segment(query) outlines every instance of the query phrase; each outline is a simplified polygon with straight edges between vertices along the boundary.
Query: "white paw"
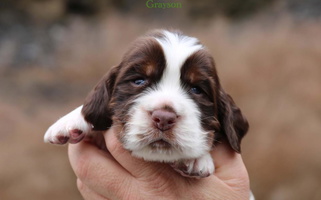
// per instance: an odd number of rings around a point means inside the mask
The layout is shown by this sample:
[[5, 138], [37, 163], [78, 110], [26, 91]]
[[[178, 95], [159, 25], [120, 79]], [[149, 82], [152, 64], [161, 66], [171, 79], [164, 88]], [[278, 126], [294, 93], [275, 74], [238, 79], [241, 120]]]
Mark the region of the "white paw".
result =
[[208, 153], [203, 156], [199, 158], [195, 159], [185, 160], [174, 162], [172, 165], [173, 168], [182, 175], [186, 177], [197, 178], [202, 178], [207, 177], [214, 173], [214, 169], [215, 169], [212, 157], [209, 153]]
[[47, 143], [58, 144], [64, 144], [68, 142], [71, 143], [76, 143], [82, 140], [91, 130], [91, 125], [85, 121], [85, 120], [81, 113], [82, 106], [78, 107], [78, 108], [61, 118], [56, 122], [52, 125], [49, 128], [46, 132], [44, 137], [44, 141]]

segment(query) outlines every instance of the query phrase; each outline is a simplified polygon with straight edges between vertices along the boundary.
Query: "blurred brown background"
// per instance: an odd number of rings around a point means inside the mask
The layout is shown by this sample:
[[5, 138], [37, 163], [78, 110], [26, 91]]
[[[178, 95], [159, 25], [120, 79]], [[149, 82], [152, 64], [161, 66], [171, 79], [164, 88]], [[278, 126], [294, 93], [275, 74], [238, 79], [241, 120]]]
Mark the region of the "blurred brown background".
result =
[[66, 146], [60, 147], [43, 143], [43, 135], [47, 128], [56, 120], [81, 104], [87, 94], [97, 81], [111, 66], [118, 64], [125, 50], [134, 39], [153, 28], [173, 28], [180, 29], [186, 34], [197, 37], [207, 46], [214, 56], [223, 86], [234, 98], [249, 120], [251, 128], [243, 143], [243, 157], [250, 175], [252, 190], [258, 200], [321, 200], [321, 21], [321, 2], [316, 0], [301, 1], [297, 0], [234, 0], [220, 1], [154, 0], [154, 2], [180, 2], [183, 8], [161, 9], [146, 8], [146, 0], [133, 1], [127, 0], [25, 0], [18, 1], [0, 0], [0, 199], [7, 200], [33, 199], [31, 200], [81, 199], [76, 187], [75, 177], [69, 165]]

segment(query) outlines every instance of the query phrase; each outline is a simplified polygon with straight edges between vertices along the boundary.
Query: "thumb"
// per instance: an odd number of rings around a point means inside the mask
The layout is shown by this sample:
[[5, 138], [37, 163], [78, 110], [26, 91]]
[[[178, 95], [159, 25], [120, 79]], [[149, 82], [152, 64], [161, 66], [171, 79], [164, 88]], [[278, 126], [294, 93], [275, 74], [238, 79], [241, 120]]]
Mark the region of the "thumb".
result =
[[231, 186], [236, 185], [241, 186], [238, 184], [245, 185], [249, 185], [249, 180], [247, 171], [242, 159], [241, 155], [232, 150], [232, 148], [225, 142], [223, 142], [214, 147], [214, 148], [211, 154], [214, 160], [215, 166], [215, 176], [216, 176], [221, 180], [227, 184]]

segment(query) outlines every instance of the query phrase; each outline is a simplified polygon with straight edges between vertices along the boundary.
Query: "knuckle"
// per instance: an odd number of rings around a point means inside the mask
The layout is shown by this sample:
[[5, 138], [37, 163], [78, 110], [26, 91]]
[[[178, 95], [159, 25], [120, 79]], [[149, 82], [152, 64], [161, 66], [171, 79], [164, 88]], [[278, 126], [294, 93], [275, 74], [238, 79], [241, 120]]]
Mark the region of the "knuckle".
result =
[[149, 191], [147, 196], [154, 196], [163, 197], [163, 199], [169, 199], [167, 200], [175, 199], [179, 199], [179, 194], [180, 188], [181, 186], [175, 184], [175, 181], [171, 181], [171, 179], [162, 175], [157, 175], [159, 176], [152, 176], [140, 182], [144, 185], [142, 186], [148, 189], [148, 191]]
[[107, 147], [108, 151], [114, 155], [120, 155], [126, 151], [115, 137], [110, 137], [106, 142]]
[[247, 170], [245, 166], [244, 166], [240, 168], [239, 174], [239, 178], [243, 184], [244, 186], [249, 187], [249, 176]]
[[108, 182], [107, 180], [104, 184], [105, 191], [112, 196], [113, 196], [117, 199], [129, 199], [133, 200], [137, 199], [135, 194], [138, 192], [135, 190], [133, 190], [133, 184], [131, 181], [127, 180], [120, 180], [118, 176], [117, 178], [117, 175], [115, 175], [113, 176], [108, 177]]

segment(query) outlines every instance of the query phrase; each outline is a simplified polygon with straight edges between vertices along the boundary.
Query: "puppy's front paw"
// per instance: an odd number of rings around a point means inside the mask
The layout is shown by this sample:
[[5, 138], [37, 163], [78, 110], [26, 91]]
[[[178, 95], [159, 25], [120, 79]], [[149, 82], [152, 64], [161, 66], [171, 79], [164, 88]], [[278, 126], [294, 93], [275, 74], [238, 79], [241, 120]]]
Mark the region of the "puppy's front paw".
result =
[[199, 158], [195, 159], [177, 161], [172, 164], [172, 167], [183, 176], [193, 178], [204, 178], [209, 176], [214, 173], [214, 169], [215, 169], [212, 157], [209, 153], [208, 153], [203, 156]]
[[71, 143], [76, 143], [80, 141], [90, 132], [91, 128], [90, 124], [87, 123], [84, 119], [81, 113], [82, 106], [81, 106], [63, 117], [60, 119], [50, 127], [49, 128], [46, 132], [44, 137], [44, 141], [48, 143], [57, 144], [64, 144], [68, 142]]

